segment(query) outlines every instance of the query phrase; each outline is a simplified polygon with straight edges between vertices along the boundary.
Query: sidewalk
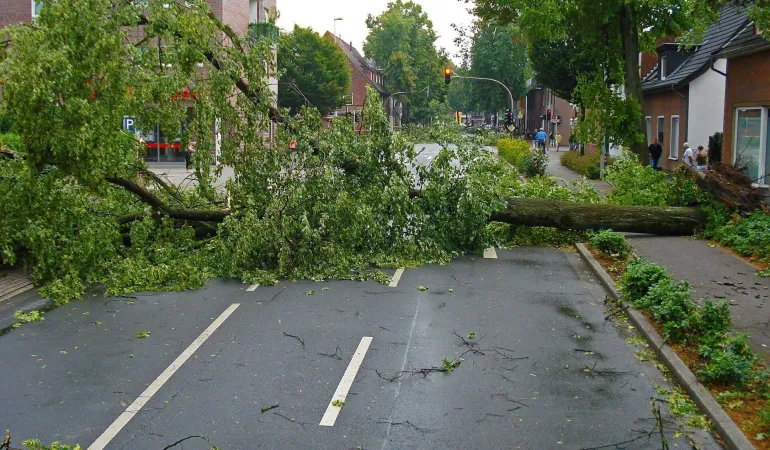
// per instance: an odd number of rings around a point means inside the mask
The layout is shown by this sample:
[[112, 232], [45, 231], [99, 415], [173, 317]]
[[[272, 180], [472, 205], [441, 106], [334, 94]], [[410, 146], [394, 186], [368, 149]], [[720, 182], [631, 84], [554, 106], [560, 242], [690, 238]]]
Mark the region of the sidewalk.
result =
[[[695, 300], [705, 298], [714, 301], [726, 301], [730, 304], [733, 331], [749, 334], [749, 344], [756, 353], [762, 356], [766, 363], [770, 363], [770, 279], [756, 276], [757, 268], [729, 251], [704, 240], [687, 237], [673, 237], [636, 234], [627, 234], [628, 239], [638, 255], [649, 261], [665, 266], [675, 281], [687, 281], [693, 288]], [[580, 179], [579, 175], [564, 167], [557, 161], [550, 162], [547, 172], [569, 181]], [[601, 193], [608, 193], [611, 189], [608, 183], [594, 180], [595, 185], [603, 183], [603, 187], [597, 186]]]
[[[560, 158], [567, 150], [556, 152], [555, 149], [550, 149], [548, 153], [549, 162], [545, 172], [565, 181], [564, 186], [571, 186], [572, 182], [580, 180], [584, 177], [561, 165]], [[594, 185], [601, 195], [606, 195], [611, 192], [612, 188], [606, 181], [600, 180], [587, 180]]]

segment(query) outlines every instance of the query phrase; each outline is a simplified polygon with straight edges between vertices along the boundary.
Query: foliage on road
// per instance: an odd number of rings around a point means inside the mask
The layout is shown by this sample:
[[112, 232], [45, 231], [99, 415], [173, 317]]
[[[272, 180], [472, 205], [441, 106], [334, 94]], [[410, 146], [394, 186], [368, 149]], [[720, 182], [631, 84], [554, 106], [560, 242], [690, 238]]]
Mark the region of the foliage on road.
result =
[[671, 173], [656, 171], [648, 166], [642, 166], [632, 158], [623, 157], [607, 167], [605, 179], [614, 187], [610, 197], [610, 202], [620, 205], [655, 206], [687, 206], [700, 204], [708, 201], [708, 196], [699, 188], [695, 179], [698, 175], [684, 167]]
[[420, 5], [410, 1], [396, 0], [389, 3], [386, 11], [376, 17], [370, 15], [367, 19], [367, 25], [370, 30], [364, 45], [365, 54], [374, 60], [384, 70], [385, 86], [390, 92], [408, 92], [420, 90], [430, 87], [430, 98], [423, 93], [400, 97], [404, 102], [410, 104], [410, 119], [424, 124], [432, 119], [445, 99], [447, 89], [443, 79], [443, 70], [449, 63], [448, 57], [444, 51], [437, 50], [435, 43], [438, 37], [429, 18]]
[[282, 72], [279, 81], [280, 86], [278, 98], [279, 104], [295, 112], [302, 106], [308, 105], [317, 108], [321, 114], [326, 114], [347, 103], [344, 97], [349, 91], [350, 79], [350, 69], [345, 55], [330, 36], [323, 37], [311, 29], [296, 25], [292, 31], [280, 34], [278, 53], [278, 69]]

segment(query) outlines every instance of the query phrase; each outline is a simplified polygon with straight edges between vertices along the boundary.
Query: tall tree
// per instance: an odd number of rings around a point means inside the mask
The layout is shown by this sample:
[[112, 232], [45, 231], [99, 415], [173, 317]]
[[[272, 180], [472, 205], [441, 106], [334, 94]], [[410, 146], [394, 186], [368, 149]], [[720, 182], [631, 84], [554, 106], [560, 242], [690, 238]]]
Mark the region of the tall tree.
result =
[[[633, 149], [643, 163], [647, 160], [647, 149], [643, 142], [644, 124], [642, 115], [643, 99], [638, 55], [640, 51], [652, 48], [657, 37], [676, 35], [690, 26], [692, 1], [683, 0], [475, 0], [475, 13], [481, 17], [492, 22], [517, 24], [530, 41], [548, 41], [579, 37], [581, 54], [594, 64], [592, 72], [579, 76], [576, 91], [589, 112], [587, 119], [581, 126], [583, 137], [598, 143], [603, 136], [617, 143]], [[615, 88], [622, 86], [622, 92]]]
[[[495, 79], [506, 85], [516, 100], [526, 93], [526, 85], [530, 72], [527, 54], [527, 46], [517, 39], [519, 32], [514, 25], [500, 26], [479, 22], [474, 27], [474, 32], [470, 49], [470, 76]], [[498, 84], [490, 82], [471, 81], [471, 98], [477, 110], [495, 111], [510, 108], [510, 100], [508, 94]]]
[[443, 79], [443, 68], [449, 61], [445, 51], [436, 49], [435, 44], [437, 36], [432, 23], [420, 5], [410, 1], [397, 0], [388, 4], [387, 10], [377, 17], [369, 16], [366, 23], [370, 31], [364, 46], [365, 55], [373, 59], [379, 66], [384, 67], [386, 86], [391, 92], [408, 92], [430, 88], [430, 99], [423, 95], [403, 96], [403, 100], [411, 106], [411, 118], [421, 122], [428, 121], [434, 109], [429, 106], [433, 98], [443, 103], [447, 91]]
[[291, 33], [282, 33], [279, 41], [278, 66], [281, 71], [279, 95], [278, 99], [281, 106], [289, 108], [294, 112], [309, 102], [324, 115], [345, 104], [343, 96], [348, 92], [350, 83], [350, 70], [345, 56], [331, 37], [321, 36], [310, 28], [304, 28], [296, 25]]

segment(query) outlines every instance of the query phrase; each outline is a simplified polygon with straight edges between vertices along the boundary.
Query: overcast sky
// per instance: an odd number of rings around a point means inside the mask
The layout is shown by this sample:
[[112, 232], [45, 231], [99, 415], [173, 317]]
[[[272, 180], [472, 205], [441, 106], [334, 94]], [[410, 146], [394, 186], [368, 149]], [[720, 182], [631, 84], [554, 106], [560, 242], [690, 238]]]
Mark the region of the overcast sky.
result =
[[[361, 50], [368, 31], [365, 23], [368, 13], [377, 16], [385, 10], [390, 0], [278, 0], [277, 4], [280, 14], [278, 25], [284, 29], [291, 29], [296, 24], [313, 29], [323, 35], [327, 31], [333, 31], [335, 18], [344, 18], [337, 22], [337, 34], [347, 41], [352, 41], [354, 45]], [[446, 48], [454, 61], [457, 51], [453, 41], [456, 36], [451, 24], [469, 25], [474, 17], [466, 11], [469, 5], [457, 0], [413, 0], [424, 8], [433, 24], [435, 30], [439, 36], [436, 46]]]

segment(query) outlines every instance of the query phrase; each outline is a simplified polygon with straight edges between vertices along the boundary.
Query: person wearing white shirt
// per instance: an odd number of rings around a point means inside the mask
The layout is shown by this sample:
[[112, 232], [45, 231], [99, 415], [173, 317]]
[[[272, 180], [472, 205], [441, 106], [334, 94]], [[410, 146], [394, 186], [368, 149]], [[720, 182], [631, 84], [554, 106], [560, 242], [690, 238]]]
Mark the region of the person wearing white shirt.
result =
[[689, 167], [694, 170], [696, 170], [697, 166], [695, 154], [688, 143], [684, 143], [685, 152], [684, 153], [683, 162]]

